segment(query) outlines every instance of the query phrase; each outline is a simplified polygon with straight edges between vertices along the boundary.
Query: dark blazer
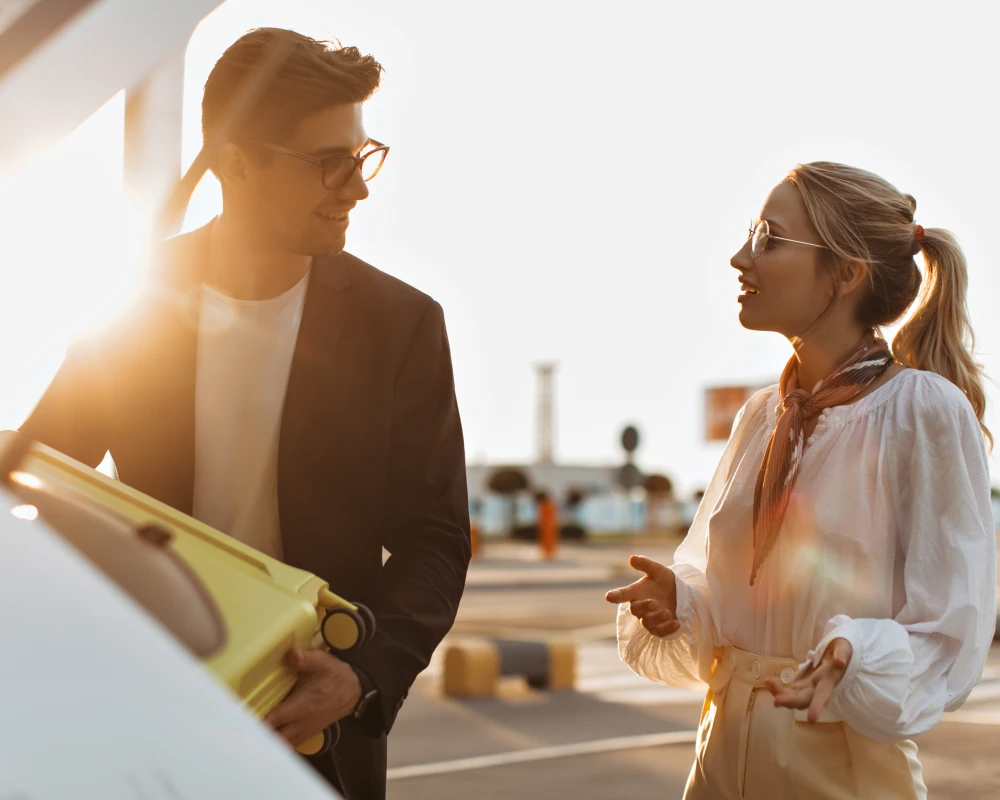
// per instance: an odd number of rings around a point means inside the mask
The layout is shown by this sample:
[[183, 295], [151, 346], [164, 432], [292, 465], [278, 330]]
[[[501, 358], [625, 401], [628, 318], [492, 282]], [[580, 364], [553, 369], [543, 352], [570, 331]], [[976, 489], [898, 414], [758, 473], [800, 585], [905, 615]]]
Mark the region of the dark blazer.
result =
[[[381, 693], [361, 722], [343, 720], [341, 743], [319, 768], [349, 799], [385, 796], [386, 737], [410, 687], [455, 619], [471, 555], [463, 438], [455, 394], [449, 346], [441, 307], [427, 296], [346, 253], [313, 262], [285, 400], [279, 444], [278, 492], [285, 561], [323, 577], [339, 595], [370, 605], [378, 621], [374, 641], [344, 658], [365, 670]], [[148, 290], [126, 315], [71, 350], [44, 397], [22, 428], [29, 436], [94, 467], [110, 449], [121, 481], [188, 514], [193, 508], [195, 377], [200, 284], [208, 261], [209, 226], [162, 243]], [[382, 547], [391, 554], [383, 567]]]

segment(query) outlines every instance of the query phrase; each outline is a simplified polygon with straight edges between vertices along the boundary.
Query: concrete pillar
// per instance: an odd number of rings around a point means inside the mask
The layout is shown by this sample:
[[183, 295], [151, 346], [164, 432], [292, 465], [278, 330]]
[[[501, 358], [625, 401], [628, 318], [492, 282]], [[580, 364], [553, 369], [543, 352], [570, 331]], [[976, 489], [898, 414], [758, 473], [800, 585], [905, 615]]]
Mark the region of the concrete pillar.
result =
[[124, 164], [124, 188], [127, 199], [146, 234], [150, 231], [171, 190], [181, 177], [181, 154], [185, 42], [183, 47], [175, 50], [159, 61], [140, 84], [126, 92]]
[[529, 687], [542, 690], [566, 690], [574, 688], [576, 676], [576, 644], [570, 640], [508, 640], [473, 637], [452, 637], [445, 650], [443, 691], [446, 696], [464, 698], [496, 696], [500, 677], [523, 677]]
[[556, 364], [552, 363], [542, 363], [536, 365], [536, 372], [538, 380], [537, 445], [537, 461], [541, 464], [552, 464], [554, 460], [554, 415], [553, 392], [553, 380]]

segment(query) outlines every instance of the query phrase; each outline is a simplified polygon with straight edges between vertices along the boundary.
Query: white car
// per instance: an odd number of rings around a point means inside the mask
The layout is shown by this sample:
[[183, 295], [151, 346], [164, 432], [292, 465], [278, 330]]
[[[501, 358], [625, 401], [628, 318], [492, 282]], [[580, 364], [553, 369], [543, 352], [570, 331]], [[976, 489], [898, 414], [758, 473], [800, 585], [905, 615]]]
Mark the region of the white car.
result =
[[5, 654], [0, 669], [0, 797], [64, 797], [133, 800], [137, 797], [238, 797], [244, 800], [262, 800], [283, 797], [329, 800], [338, 797], [294, 751], [242, 707], [230, 693], [151, 617], [62, 539], [36, 512], [0, 484], [0, 636]]

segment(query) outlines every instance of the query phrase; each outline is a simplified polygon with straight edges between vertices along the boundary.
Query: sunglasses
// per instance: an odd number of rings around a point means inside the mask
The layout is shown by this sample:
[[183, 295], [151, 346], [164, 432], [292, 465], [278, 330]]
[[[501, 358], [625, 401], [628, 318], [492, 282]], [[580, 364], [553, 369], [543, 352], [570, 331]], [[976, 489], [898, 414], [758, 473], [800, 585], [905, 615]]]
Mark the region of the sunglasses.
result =
[[253, 143], [319, 166], [321, 170], [322, 185], [327, 189], [338, 189], [346, 185], [355, 171], [360, 169], [364, 181], [367, 182], [376, 177], [384, 162], [390, 147], [374, 140], [369, 141], [375, 147], [360, 156], [348, 155], [335, 155], [324, 158], [318, 158], [267, 142], [253, 142]]
[[771, 234], [767, 220], [761, 219], [755, 224], [751, 221], [749, 232], [749, 240], [751, 245], [750, 252], [752, 258], [756, 259], [763, 253], [769, 240], [773, 239], [791, 243], [795, 243], [822, 249], [830, 249], [823, 245], [780, 237]]

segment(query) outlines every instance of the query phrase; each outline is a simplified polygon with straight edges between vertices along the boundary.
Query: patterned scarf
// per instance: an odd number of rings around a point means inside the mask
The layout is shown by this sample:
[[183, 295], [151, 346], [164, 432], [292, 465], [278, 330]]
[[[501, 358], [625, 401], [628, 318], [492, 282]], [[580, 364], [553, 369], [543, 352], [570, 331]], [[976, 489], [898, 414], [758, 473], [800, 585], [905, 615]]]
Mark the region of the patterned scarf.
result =
[[761, 566], [774, 546], [801, 462], [804, 446], [805, 423], [825, 409], [844, 404], [858, 397], [894, 361], [887, 343], [870, 332], [830, 375], [822, 380], [812, 396], [798, 386], [797, 359], [792, 357], [784, 368], [779, 385], [781, 412], [765, 452], [757, 480], [754, 499], [753, 538], [754, 556], [750, 582], [751, 587]]

